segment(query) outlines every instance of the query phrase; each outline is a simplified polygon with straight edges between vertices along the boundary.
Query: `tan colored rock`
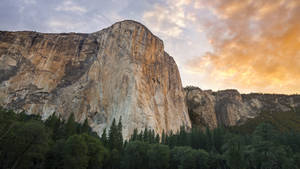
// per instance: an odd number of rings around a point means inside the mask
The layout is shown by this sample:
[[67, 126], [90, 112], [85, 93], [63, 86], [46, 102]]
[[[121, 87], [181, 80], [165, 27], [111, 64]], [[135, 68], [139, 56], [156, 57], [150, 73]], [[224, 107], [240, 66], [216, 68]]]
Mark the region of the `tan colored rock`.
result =
[[146, 127], [153, 128], [158, 134], [163, 131], [178, 130], [182, 124], [189, 128], [191, 125], [184, 100], [185, 95], [183, 91], [179, 72], [175, 61], [164, 50], [163, 42], [149, 31], [145, 26], [133, 21], [125, 21], [117, 23], [106, 29], [90, 34], [67, 33], [59, 34], [48, 34], [33, 32], [0, 32], [0, 105], [20, 111], [24, 110], [32, 114], [40, 114], [45, 119], [54, 113], [65, 118], [74, 113], [76, 121], [82, 122], [87, 118], [93, 129], [99, 134], [111, 124], [114, 117], [117, 121], [122, 115], [124, 137], [127, 138], [132, 133], [134, 128], [142, 129]]
[[192, 124], [203, 127], [216, 128], [218, 125], [217, 117], [215, 111], [215, 106], [216, 100], [214, 96], [212, 95], [211, 91], [204, 91], [198, 88], [187, 88], [190, 90], [186, 90], [186, 98], [188, 109], [188, 110]]

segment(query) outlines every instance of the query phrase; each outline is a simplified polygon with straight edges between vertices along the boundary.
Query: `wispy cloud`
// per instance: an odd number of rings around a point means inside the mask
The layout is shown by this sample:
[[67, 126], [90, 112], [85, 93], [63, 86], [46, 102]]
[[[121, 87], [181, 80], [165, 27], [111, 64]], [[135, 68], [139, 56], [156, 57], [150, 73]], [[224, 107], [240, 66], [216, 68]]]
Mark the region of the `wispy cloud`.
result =
[[162, 4], [158, 3], [153, 6], [155, 7], [148, 11], [146, 11], [143, 15], [143, 19], [154, 31], [159, 33], [165, 36], [174, 37], [179, 37], [183, 31], [183, 30], [186, 26], [186, 22], [187, 22], [193, 19], [191, 15], [187, 15], [185, 9], [185, 7], [189, 5], [190, 1], [183, 0], [177, 1], [173, 1], [169, 0], [165, 2], [167, 3], [166, 4]]
[[63, 3], [55, 8], [56, 11], [74, 12], [75, 13], [86, 13], [87, 11], [87, 9], [79, 5], [78, 5], [74, 2], [70, 0], [65, 0], [67, 1], [63, 1]]

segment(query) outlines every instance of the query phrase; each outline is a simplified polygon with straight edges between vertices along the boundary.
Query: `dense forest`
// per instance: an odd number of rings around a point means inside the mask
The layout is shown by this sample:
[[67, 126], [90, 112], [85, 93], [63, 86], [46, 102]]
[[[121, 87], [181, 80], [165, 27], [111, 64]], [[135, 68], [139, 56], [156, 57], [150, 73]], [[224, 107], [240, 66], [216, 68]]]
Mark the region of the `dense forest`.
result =
[[15, 114], [13, 111], [0, 108], [0, 169], [7, 169], [114, 169], [295, 169], [300, 168], [300, 132], [289, 130], [282, 131], [275, 126], [269, 123], [263, 123], [257, 124], [253, 130], [246, 132], [241, 132], [245, 127], [241, 130], [237, 128], [218, 128], [211, 130], [207, 129], [205, 130], [194, 127], [187, 132], [183, 127], [176, 133], [169, 133], [163, 132], [161, 136], [155, 134], [153, 130], [146, 129], [143, 131], [134, 130], [133, 134], [129, 140], [124, 140], [122, 136], [122, 123], [121, 118], [118, 122], [114, 120], [110, 128], [104, 131], [101, 137], [94, 133], [88, 125], [87, 120], [82, 124], [75, 122], [73, 115], [66, 121], [62, 120], [54, 115], [50, 116], [46, 121], [42, 121], [39, 116], [22, 113]]

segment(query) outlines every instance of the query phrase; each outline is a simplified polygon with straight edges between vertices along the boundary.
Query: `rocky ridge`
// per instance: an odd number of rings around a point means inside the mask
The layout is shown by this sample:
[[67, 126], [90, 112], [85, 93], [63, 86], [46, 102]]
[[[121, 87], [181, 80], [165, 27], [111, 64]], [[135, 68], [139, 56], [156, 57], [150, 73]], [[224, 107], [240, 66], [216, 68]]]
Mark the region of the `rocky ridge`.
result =
[[188, 108], [189, 114], [193, 124], [203, 127], [209, 126], [207, 127], [214, 128], [220, 126], [231, 126], [243, 124], [248, 119], [254, 118], [263, 112], [270, 112], [268, 113], [277, 112], [286, 112], [298, 110], [300, 109], [300, 95], [291, 95], [269, 94], [261, 94], [257, 93], [245, 94], [241, 94], [236, 90], [233, 89], [214, 92], [210, 90], [202, 90], [197, 87], [186, 87], [185, 90], [186, 96], [186, 100]]
[[153, 129], [159, 134], [163, 131], [178, 130], [180, 126], [191, 127], [190, 121], [185, 103], [185, 98], [180, 76], [176, 63], [164, 50], [163, 42], [155, 36], [143, 25], [134, 21], [126, 20], [115, 24], [108, 28], [91, 34], [71, 33], [51, 34], [25, 31], [21, 32], [12, 32], [0, 31], [0, 105], [9, 108], [19, 111], [25, 111], [31, 114], [39, 114], [45, 119], [54, 113], [59, 116], [66, 119], [72, 114], [76, 115], [74, 120], [82, 122], [87, 118], [90, 125], [98, 134], [102, 133], [103, 129], [109, 127], [114, 117], [117, 121], [122, 115], [123, 129], [123, 134], [125, 138], [129, 137], [135, 128], [142, 129], [146, 127]]

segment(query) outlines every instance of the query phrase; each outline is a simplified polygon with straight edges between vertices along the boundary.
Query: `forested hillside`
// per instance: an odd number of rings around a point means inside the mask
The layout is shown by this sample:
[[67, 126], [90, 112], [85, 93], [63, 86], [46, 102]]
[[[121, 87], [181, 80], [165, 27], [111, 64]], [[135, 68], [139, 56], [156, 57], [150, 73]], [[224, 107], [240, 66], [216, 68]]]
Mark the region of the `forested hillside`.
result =
[[300, 132], [300, 110], [296, 110], [298, 111], [280, 112], [264, 112], [260, 114], [256, 117], [252, 119], [248, 119], [245, 123], [239, 126], [235, 126], [231, 127], [232, 131], [235, 131], [243, 133], [251, 133], [255, 130], [258, 125], [264, 122], [267, 123], [271, 124], [278, 130], [282, 132], [295, 131]]
[[206, 129], [205, 131], [197, 128], [193, 128], [189, 131], [185, 131], [184, 127], [177, 133], [163, 133], [161, 137], [155, 134], [153, 130], [145, 130], [139, 133], [136, 129], [129, 140], [123, 140], [122, 135], [122, 121], [118, 122], [114, 121], [111, 127], [104, 132], [100, 138], [96, 133], [92, 132], [86, 121], [82, 124], [76, 123], [72, 115], [66, 122], [61, 120], [55, 116], [52, 116], [43, 122], [39, 116], [22, 113], [17, 114], [10, 110], [0, 109], [0, 168], [5, 169], [9, 168], [14, 169], [94, 169], [98, 168], [109, 169], [197, 169], [250, 169], [254, 168], [259, 169], [295, 169], [300, 168], [300, 133], [291, 129], [281, 130], [274, 122], [275, 126], [268, 123], [261, 123], [252, 131], [244, 132], [231, 128], [217, 128], [213, 130]]

